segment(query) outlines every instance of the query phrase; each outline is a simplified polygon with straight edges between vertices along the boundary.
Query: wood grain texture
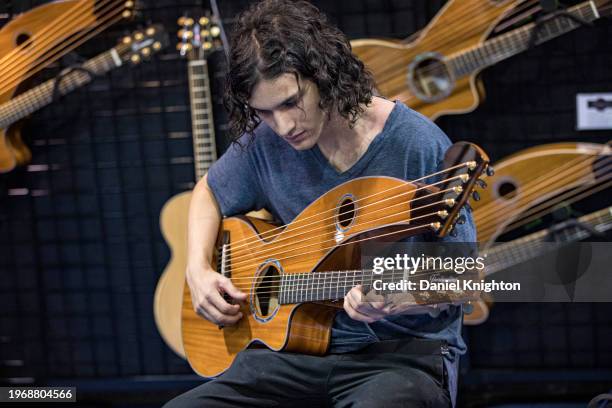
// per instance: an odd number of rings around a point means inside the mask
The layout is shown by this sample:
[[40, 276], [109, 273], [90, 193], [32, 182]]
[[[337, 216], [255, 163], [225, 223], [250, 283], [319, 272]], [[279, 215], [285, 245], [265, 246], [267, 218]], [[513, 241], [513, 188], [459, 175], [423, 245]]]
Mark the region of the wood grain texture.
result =
[[411, 91], [407, 84], [408, 66], [423, 54], [432, 52], [444, 57], [482, 43], [486, 39], [490, 32], [506, 13], [523, 0], [492, 1], [488, 0], [449, 0], [415, 40], [407, 44], [397, 41], [361, 39], [351, 41], [353, 51], [365, 64], [372, 73], [376, 81], [376, 87], [380, 93], [391, 100], [400, 100], [410, 107], [433, 119], [448, 113], [463, 113], [472, 111], [478, 106], [480, 99], [484, 97], [482, 84], [476, 78], [477, 73], [456, 79], [454, 89], [448, 97], [434, 103], [423, 101]]

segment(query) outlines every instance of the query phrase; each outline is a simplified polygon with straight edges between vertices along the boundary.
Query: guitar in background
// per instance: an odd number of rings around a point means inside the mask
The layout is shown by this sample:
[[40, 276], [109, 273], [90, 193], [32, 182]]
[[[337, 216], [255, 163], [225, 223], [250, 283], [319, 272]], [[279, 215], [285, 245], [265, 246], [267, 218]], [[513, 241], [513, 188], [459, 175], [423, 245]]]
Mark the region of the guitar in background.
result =
[[[0, 31], [0, 104], [9, 102], [16, 95], [19, 86], [22, 82], [119, 20], [131, 17], [134, 11], [135, 2], [122, 0], [66, 0], [45, 4], [17, 16], [4, 26]], [[18, 165], [26, 164], [31, 158], [31, 152], [22, 140], [19, 127], [13, 126], [7, 130], [6, 126], [0, 126], [0, 173], [11, 171]]]
[[[219, 27], [213, 24], [210, 17], [204, 16], [196, 21], [188, 16], [179, 18], [178, 23], [181, 28], [177, 34], [181, 40], [177, 46], [180, 53], [188, 58], [188, 76], [191, 110], [194, 159], [196, 182], [202, 178], [217, 158], [210, 87], [207, 60], [211, 53], [221, 48], [219, 36], [220, 32]], [[154, 316], [160, 334], [169, 347], [180, 356], [185, 357], [181, 334], [181, 312], [187, 255], [187, 229], [188, 213], [192, 192], [186, 191], [171, 198], [163, 207], [160, 217], [161, 230], [171, 250], [171, 259], [157, 285], [154, 298]]]
[[[546, 231], [515, 238], [509, 242], [497, 243], [505, 240], [504, 236], [510, 232], [520, 231], [520, 227], [536, 223], [545, 215], [551, 213], [560, 207], [565, 206], [600, 192], [609, 191], [612, 186], [612, 150], [609, 144], [579, 143], [570, 143], [566, 142], [541, 145], [519, 151], [495, 163], [495, 175], [488, 177], [489, 188], [482, 191], [481, 199], [472, 204], [474, 220], [482, 253], [491, 254], [491, 269], [486, 271], [487, 276], [512, 265], [508, 257], [518, 263], [544, 253], [543, 249], [538, 250], [539, 243], [545, 238]], [[464, 316], [464, 323], [469, 325], [479, 324], [487, 319], [489, 306], [483, 301], [473, 302], [473, 312]], [[602, 229], [610, 221], [604, 212], [588, 215], [578, 220], [598, 230]], [[572, 233], [563, 238], [565, 243], [575, 241], [584, 238], [582, 234]], [[611, 204], [608, 199], [602, 206]]]
[[411, 43], [374, 39], [361, 39], [352, 41], [353, 52], [361, 59], [374, 75], [378, 91], [391, 100], [400, 100], [413, 109], [433, 119], [445, 114], [467, 113], [475, 110], [484, 95], [484, 87], [477, 74], [485, 68], [526, 50], [531, 46], [550, 40], [610, 13], [611, 0], [599, 0], [587, 1], [569, 8], [566, 15], [548, 17], [544, 16], [539, 24], [530, 23], [486, 41], [492, 30], [502, 18], [521, 2], [515, 1], [449, 0], [428, 26]]

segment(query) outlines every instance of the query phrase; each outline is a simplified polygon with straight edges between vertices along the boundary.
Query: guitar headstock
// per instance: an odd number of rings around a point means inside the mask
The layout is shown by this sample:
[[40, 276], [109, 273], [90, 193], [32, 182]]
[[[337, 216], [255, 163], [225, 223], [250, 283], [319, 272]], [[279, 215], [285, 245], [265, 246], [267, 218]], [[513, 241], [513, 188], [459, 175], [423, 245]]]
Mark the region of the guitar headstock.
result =
[[222, 49], [222, 44], [220, 36], [221, 32], [219, 25], [215, 22], [215, 18], [208, 13], [196, 19], [186, 16], [180, 17], [177, 22], [180, 28], [177, 34], [179, 41], [177, 48], [182, 56], [186, 56], [190, 60], [199, 60], [206, 59], [214, 52]]
[[136, 31], [130, 35], [123, 37], [115, 48], [122, 61], [137, 64], [143, 60], [146, 60], [166, 46], [167, 46], [169, 41], [165, 32], [161, 25], [152, 25], [144, 29]]
[[459, 142], [452, 145], [446, 152], [443, 164], [443, 173], [440, 178], [441, 182], [435, 185], [440, 189], [436, 199], [444, 208], [438, 210], [438, 220], [433, 222], [431, 226], [438, 237], [443, 237], [448, 234], [455, 235], [455, 226], [466, 221], [459, 214], [460, 210], [471, 198], [477, 201], [480, 199], [475, 187], [486, 188], [486, 184], [483, 179], [483, 172], [489, 176], [493, 176], [493, 170], [489, 165], [489, 159], [487, 155], [480, 147], [468, 142]]

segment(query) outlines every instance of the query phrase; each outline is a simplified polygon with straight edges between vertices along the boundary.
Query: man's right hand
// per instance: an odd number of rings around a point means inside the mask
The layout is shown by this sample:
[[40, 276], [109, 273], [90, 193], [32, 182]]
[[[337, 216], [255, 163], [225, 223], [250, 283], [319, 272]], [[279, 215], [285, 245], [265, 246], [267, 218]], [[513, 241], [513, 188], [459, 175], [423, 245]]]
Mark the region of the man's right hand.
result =
[[211, 269], [197, 268], [188, 268], [186, 272], [186, 278], [190, 289], [192, 301], [194, 309], [197, 313], [213, 323], [220, 325], [231, 325], [237, 323], [242, 317], [239, 304], [230, 304], [224, 299], [223, 294], [226, 293], [233, 299], [239, 302], [243, 302], [246, 299], [247, 295], [236, 288], [230, 280]]

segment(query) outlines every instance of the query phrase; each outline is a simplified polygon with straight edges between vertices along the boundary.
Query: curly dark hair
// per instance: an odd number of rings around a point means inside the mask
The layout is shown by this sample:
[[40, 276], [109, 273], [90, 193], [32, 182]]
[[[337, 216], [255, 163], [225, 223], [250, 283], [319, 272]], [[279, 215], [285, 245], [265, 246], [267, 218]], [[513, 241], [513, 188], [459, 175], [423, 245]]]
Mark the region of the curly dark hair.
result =
[[225, 106], [229, 113], [230, 135], [234, 142], [244, 133], [252, 135], [260, 120], [248, 103], [252, 90], [260, 79], [273, 79], [285, 73], [292, 73], [301, 78], [308, 79], [317, 85], [320, 96], [320, 109], [331, 113], [334, 107], [341, 116], [347, 119], [351, 127], [364, 110], [364, 105], [372, 101], [374, 83], [371, 74], [365, 69], [364, 65], [352, 52], [350, 43], [341, 31], [328, 22], [326, 17], [313, 5], [307, 1], [265, 0], [253, 5], [239, 16], [232, 35], [229, 71], [226, 80]]

